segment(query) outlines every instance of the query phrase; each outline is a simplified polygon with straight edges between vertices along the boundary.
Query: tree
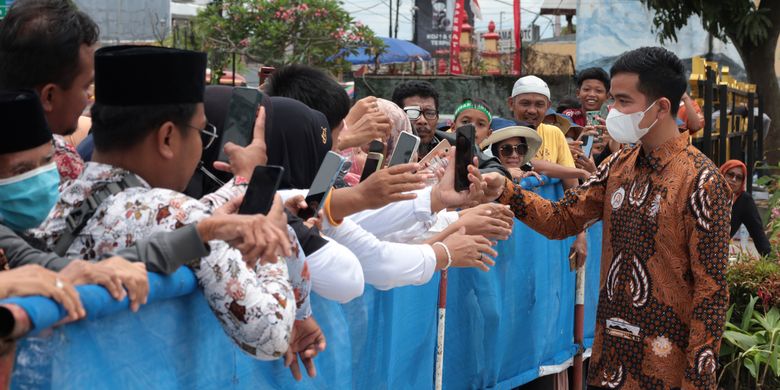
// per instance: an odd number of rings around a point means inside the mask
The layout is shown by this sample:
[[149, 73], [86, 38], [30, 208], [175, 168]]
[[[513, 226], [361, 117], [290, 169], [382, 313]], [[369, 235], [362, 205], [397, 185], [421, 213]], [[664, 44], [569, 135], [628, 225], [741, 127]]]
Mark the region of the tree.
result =
[[366, 47], [374, 53], [378, 53], [384, 45], [367, 26], [353, 20], [337, 0], [277, 0], [272, 2], [267, 0], [224, 0], [210, 3], [196, 18], [196, 25], [204, 39], [204, 49], [210, 53], [211, 65], [215, 75], [220, 71], [233, 53], [237, 53], [253, 61], [274, 66], [292, 63], [305, 63], [335, 71], [349, 70], [349, 64], [343, 60], [344, 54], [355, 53], [362, 47]]
[[766, 138], [765, 147], [765, 157], [771, 165], [780, 161], [780, 89], [775, 71], [775, 53], [780, 32], [780, 4], [772, 1], [736, 0], [721, 1], [699, 0], [640, 0], [650, 9], [656, 12], [653, 22], [662, 43], [667, 40], [677, 40], [676, 31], [685, 26], [691, 16], [698, 15], [702, 20], [704, 29], [719, 39], [731, 41], [738, 51], [747, 72], [749, 81], [757, 85], [757, 92], [764, 97], [765, 110], [772, 120], [772, 125]]

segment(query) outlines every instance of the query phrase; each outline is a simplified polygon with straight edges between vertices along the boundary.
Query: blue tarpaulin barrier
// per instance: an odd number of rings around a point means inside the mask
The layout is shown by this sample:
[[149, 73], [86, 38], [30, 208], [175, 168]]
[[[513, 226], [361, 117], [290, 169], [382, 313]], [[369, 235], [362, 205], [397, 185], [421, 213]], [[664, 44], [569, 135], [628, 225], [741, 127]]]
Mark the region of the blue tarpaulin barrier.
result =
[[[313, 296], [313, 311], [327, 338], [327, 349], [316, 358], [317, 376], [296, 383], [281, 361], [267, 362], [253, 360], [233, 346], [210, 311], [188, 268], [167, 277], [150, 274], [151, 300], [137, 314], [127, 310], [127, 302], [114, 302], [100, 286], [79, 286], [89, 319], [49, 329], [63, 313], [57, 304], [40, 297], [12, 299], [27, 310], [37, 330], [19, 341], [11, 388], [23, 389], [144, 388], [170, 388], [425, 389], [433, 388], [438, 286], [438, 273], [428, 284], [382, 291], [367, 287], [364, 295], [344, 305]], [[444, 371], [444, 387], [448, 389], [488, 388], [508, 389], [538, 378], [540, 367], [560, 364], [571, 358], [577, 350], [572, 338], [575, 274], [569, 270], [568, 255], [572, 239], [551, 242], [517, 221], [511, 239], [498, 243], [496, 265], [489, 273], [468, 269], [452, 269], [449, 273]], [[589, 245], [585, 315], [585, 348], [590, 347], [593, 339], [601, 246], [601, 224], [588, 229]], [[560, 185], [548, 185], [535, 190], [546, 198], [558, 199], [561, 195]]]

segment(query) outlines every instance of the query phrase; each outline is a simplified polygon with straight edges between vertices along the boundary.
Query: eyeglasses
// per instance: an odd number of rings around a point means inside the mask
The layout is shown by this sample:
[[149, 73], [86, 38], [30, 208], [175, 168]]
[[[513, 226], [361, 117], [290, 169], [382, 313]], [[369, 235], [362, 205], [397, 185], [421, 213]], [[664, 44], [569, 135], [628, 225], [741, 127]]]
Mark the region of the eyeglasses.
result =
[[188, 127], [198, 130], [201, 134], [202, 140], [204, 146], [203, 149], [208, 149], [218, 137], [217, 130], [215, 126], [209, 123], [207, 123], [203, 129], [187, 124], [187, 128]]
[[739, 173], [730, 172], [726, 172], [725, 177], [728, 179], [732, 179], [736, 181], [740, 181], [740, 182], [744, 180], [744, 175], [743, 175]]
[[528, 148], [526, 144], [520, 144], [516, 145], [503, 145], [498, 149], [502, 157], [511, 157], [516, 152], [519, 156], [523, 156], [527, 153]]
[[438, 116], [438, 111], [433, 109], [427, 109], [423, 110], [418, 106], [409, 106], [404, 108], [405, 113], [406, 111], [407, 117], [411, 120], [417, 120], [422, 115], [427, 119], [431, 120], [435, 120]]

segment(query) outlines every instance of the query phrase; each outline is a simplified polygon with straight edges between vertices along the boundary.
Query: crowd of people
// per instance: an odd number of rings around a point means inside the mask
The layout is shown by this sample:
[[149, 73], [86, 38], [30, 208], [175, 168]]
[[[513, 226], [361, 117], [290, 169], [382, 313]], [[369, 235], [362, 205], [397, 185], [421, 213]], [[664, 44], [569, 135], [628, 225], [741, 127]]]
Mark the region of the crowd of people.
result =
[[[744, 190], [745, 166], [728, 162], [721, 170], [689, 143], [689, 132], [702, 126], [695, 114], [678, 121], [678, 109], [693, 112], [682, 61], [664, 48], [641, 48], [623, 54], [610, 70], [586, 69], [577, 76], [577, 98], [553, 97], [546, 82], [535, 76], [520, 77], [506, 98], [514, 118], [496, 118], [487, 102], [471, 96], [456, 108], [450, 129], [440, 126], [439, 92], [430, 82], [414, 80], [399, 84], [388, 99], [368, 96], [353, 103], [339, 83], [322, 70], [301, 64], [278, 68], [260, 87], [263, 97], [247, 144], [222, 143], [233, 87], [205, 85], [207, 60], [205, 53], [152, 46], [99, 46], [99, 30], [90, 17], [67, 2], [52, 0], [16, 1], [0, 24], [0, 112], [4, 120], [0, 164], [0, 297], [44, 294], [65, 307], [70, 322], [86, 317], [74, 285], [99, 284], [136, 311], [146, 302], [149, 289], [147, 271], [168, 274], [189, 266], [221, 327], [240, 350], [260, 360], [283, 359], [297, 380], [302, 377], [300, 362], [311, 377], [316, 373], [313, 358], [327, 346], [309, 302], [311, 292], [343, 304], [363, 294], [365, 284], [384, 290], [428, 283], [436, 271], [457, 267], [490, 270], [496, 256], [495, 242], [507, 239], [518, 220], [554, 240], [577, 236], [570, 253], [579, 265], [587, 259], [586, 231], [595, 221], [604, 221], [597, 328], [587, 381], [595, 388], [713, 388], [728, 296], [724, 274], [730, 237], [743, 221], [754, 234], [755, 213]], [[281, 166], [285, 168], [269, 213], [245, 216], [237, 213], [255, 166]], [[348, 160], [319, 214], [305, 220], [297, 215], [309, 206], [304, 199], [326, 155], [333, 150]], [[418, 158], [434, 153], [434, 164], [413, 162], [385, 167], [360, 181], [373, 142], [380, 141], [386, 163], [404, 132], [419, 136]], [[456, 191], [455, 149], [435, 149], [444, 140], [456, 146], [455, 128], [468, 124], [475, 126], [474, 160], [468, 168], [469, 189]], [[567, 193], [558, 201], [546, 200], [519, 185], [527, 177], [560, 179]], [[19, 338], [30, 324], [14, 323], [4, 337]], [[72, 135], [85, 122], [89, 135], [74, 143]], [[732, 208], [746, 216], [729, 224]], [[553, 110], [553, 98], [563, 103]]]

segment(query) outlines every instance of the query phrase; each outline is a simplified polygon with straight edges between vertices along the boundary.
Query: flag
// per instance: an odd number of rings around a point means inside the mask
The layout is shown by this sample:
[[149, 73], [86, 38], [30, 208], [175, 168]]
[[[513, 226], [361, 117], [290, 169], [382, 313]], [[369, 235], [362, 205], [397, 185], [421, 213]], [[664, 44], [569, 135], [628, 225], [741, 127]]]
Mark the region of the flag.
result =
[[460, 47], [461, 29], [464, 17], [464, 0], [456, 0], [453, 20], [450, 53], [450, 74], [462, 74], [462, 70], [460, 62]]
[[476, 19], [481, 21], [482, 19], [481, 8], [478, 2], [478, 0], [470, 0], [470, 7], [473, 14], [475, 18]]

